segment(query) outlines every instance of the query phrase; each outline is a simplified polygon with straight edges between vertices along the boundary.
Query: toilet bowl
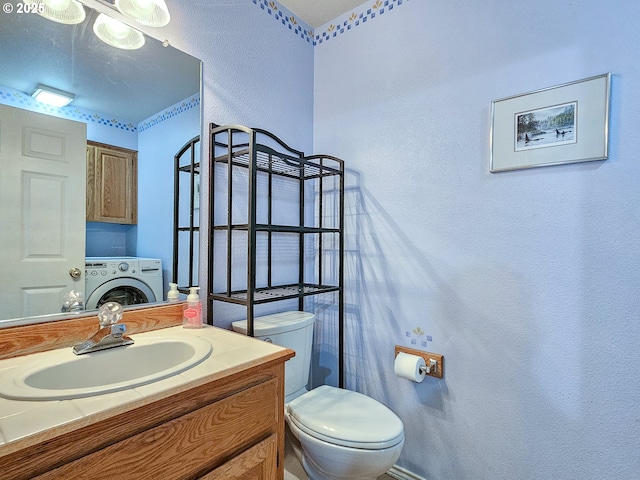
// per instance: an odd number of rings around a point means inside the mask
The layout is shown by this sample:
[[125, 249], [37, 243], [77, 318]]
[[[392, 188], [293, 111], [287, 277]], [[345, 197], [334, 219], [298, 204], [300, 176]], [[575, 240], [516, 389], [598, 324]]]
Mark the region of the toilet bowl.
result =
[[[254, 318], [254, 337], [297, 351], [296, 356], [285, 363], [285, 418], [288, 428], [288, 435], [294, 451], [310, 480], [374, 480], [389, 470], [398, 459], [404, 443], [404, 431], [402, 421], [393, 411], [374, 399], [360, 393], [325, 385], [306, 391], [310, 368], [314, 315], [306, 312], [294, 311]], [[246, 333], [247, 327], [246, 320], [232, 323], [232, 327], [236, 332]]]
[[386, 472], [398, 459], [404, 443], [403, 423], [390, 409], [375, 400], [359, 393], [328, 386], [320, 386], [300, 396], [287, 404], [285, 408], [285, 418], [292, 435], [296, 438], [301, 446], [295, 452], [311, 480], [364, 480], [375, 479]]

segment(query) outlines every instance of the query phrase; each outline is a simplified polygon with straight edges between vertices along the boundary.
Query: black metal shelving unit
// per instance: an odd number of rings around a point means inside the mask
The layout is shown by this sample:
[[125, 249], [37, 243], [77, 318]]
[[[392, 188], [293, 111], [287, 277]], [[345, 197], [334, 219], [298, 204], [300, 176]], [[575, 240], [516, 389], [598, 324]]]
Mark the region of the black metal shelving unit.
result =
[[[208, 323], [213, 324], [213, 303], [219, 301], [246, 307], [247, 335], [254, 336], [254, 307], [260, 304], [294, 299], [298, 299], [298, 309], [303, 310], [305, 297], [336, 291], [338, 307], [339, 381], [343, 387], [344, 315], [344, 234], [344, 162], [338, 158], [326, 155], [305, 156], [303, 152], [293, 149], [273, 134], [264, 130], [237, 125], [221, 126], [210, 124], [210, 172], [211, 178], [209, 216]], [[297, 246], [288, 256], [295, 259], [297, 270], [292, 280], [281, 282], [276, 268], [283, 253], [274, 254], [276, 244], [288, 242]], [[278, 209], [283, 207], [278, 197], [283, 192], [295, 201], [294, 221], [279, 223]]]
[[[200, 136], [196, 136], [187, 142], [174, 156], [174, 225], [172, 282], [178, 284], [178, 290], [183, 293], [189, 293], [189, 287], [197, 286], [196, 280], [197, 274], [195, 268], [194, 255], [198, 247], [199, 226], [196, 211], [198, 207], [199, 197], [198, 191], [200, 170], [199, 153]], [[183, 190], [181, 184], [183, 179], [187, 179], [187, 194], [188, 208], [181, 204]], [[181, 260], [182, 248], [187, 248], [188, 252], [186, 262]], [[180, 279], [189, 279], [185, 284], [180, 285]]]

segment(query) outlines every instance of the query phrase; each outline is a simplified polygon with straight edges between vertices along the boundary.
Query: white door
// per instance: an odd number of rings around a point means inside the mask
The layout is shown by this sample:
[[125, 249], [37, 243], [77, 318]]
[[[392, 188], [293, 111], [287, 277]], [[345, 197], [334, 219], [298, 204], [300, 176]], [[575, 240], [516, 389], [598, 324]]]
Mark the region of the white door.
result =
[[[73, 289], [84, 293], [86, 162], [86, 124], [0, 105], [0, 319], [23, 317], [60, 312], [64, 295]], [[69, 272], [76, 267], [81, 275], [74, 279]]]

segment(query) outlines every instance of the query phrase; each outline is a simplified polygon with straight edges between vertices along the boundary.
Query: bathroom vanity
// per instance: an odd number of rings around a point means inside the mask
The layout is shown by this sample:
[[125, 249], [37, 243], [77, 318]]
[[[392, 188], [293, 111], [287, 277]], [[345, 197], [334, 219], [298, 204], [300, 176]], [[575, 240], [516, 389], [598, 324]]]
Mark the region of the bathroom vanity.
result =
[[[39, 402], [0, 399], [0, 428], [4, 441], [0, 446], [0, 476], [4, 479], [81, 479], [142, 479], [279, 479], [283, 478], [284, 458], [284, 362], [294, 355], [293, 351], [214, 327], [189, 331], [177, 326], [139, 334], [138, 338], [153, 336], [177, 337], [195, 335], [212, 343], [212, 354], [200, 364], [172, 377], [128, 390], [93, 397]], [[0, 362], [0, 382], [5, 372], [27, 357], [10, 358]], [[20, 425], [23, 431], [17, 432], [15, 425]]]

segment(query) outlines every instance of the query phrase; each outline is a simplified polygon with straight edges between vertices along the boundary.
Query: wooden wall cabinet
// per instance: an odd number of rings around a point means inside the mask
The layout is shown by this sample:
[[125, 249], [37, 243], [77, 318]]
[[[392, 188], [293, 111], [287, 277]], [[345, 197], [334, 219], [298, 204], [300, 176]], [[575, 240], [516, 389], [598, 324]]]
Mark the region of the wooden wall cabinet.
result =
[[87, 194], [86, 217], [87, 221], [127, 224], [137, 224], [137, 152], [133, 150], [87, 141]]

